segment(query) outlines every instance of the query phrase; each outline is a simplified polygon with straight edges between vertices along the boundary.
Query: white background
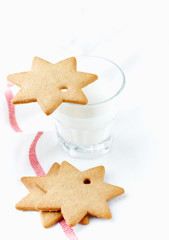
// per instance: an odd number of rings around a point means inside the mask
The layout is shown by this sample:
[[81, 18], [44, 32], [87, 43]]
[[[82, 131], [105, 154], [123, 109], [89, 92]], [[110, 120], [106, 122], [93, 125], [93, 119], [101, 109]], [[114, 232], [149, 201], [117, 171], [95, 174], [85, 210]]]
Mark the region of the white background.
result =
[[[132, 240], [139, 239], [169, 239], [168, 227], [169, 211], [168, 185], [169, 181], [168, 166], [169, 155], [168, 151], [169, 121], [169, 69], [169, 11], [168, 2], [163, 0], [145, 1], [124, 0], [112, 1], [73, 0], [69, 1], [48, 0], [32, 0], [26, 1], [22, 0], [0, 0], [0, 142], [0, 160], [1, 168], [0, 181], [1, 195], [0, 199], [1, 207], [1, 223], [2, 229], [0, 233], [1, 239], [7, 239], [11, 236], [18, 239], [34, 239], [35, 237], [47, 239], [67, 239], [59, 226], [46, 230], [42, 228], [37, 214], [24, 214], [15, 210], [14, 205], [27, 192], [19, 182], [19, 178], [27, 174], [34, 174], [30, 167], [26, 168], [25, 162], [28, 161], [24, 157], [36, 132], [35, 125], [30, 132], [22, 120], [22, 115], [18, 112], [17, 119], [20, 125], [27, 133], [19, 136], [10, 129], [6, 110], [7, 106], [4, 97], [4, 92], [6, 88], [6, 76], [10, 73], [26, 71], [30, 68], [33, 57], [38, 56], [54, 63], [67, 57], [82, 54], [96, 55], [108, 58], [117, 63], [123, 70], [126, 76], [126, 86], [123, 95], [123, 106], [116, 122], [115, 139], [110, 154], [98, 160], [87, 161], [69, 158], [63, 151], [55, 146], [55, 141], [52, 133], [44, 135], [37, 150], [38, 158], [47, 172], [52, 161], [68, 160], [81, 170], [102, 164], [106, 167], [106, 180], [113, 184], [118, 184], [127, 190], [124, 196], [110, 202], [113, 218], [109, 220], [101, 220], [93, 218], [88, 226], [76, 226], [74, 230], [79, 239], [113, 239], [117, 240], [128, 239]], [[50, 155], [49, 165], [44, 161]], [[28, 115], [28, 126], [31, 121], [31, 115]]]

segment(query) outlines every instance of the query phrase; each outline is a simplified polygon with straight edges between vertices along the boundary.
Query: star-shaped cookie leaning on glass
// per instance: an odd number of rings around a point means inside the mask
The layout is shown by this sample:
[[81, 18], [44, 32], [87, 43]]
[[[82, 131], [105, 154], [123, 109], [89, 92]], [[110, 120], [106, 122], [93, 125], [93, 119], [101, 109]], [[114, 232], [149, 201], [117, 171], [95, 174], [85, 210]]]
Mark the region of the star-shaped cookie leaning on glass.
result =
[[106, 218], [108, 219], [112, 217], [110, 210], [106, 201], [119, 195], [124, 193], [124, 189], [104, 182], [103, 180], [105, 172], [105, 170], [103, 166], [92, 168], [82, 172], [77, 169], [67, 162], [65, 160], [60, 166], [58, 174], [54, 176], [50, 176], [45, 178], [39, 178], [35, 181], [38, 186], [47, 193], [37, 202], [36, 209], [43, 211], [53, 211], [60, 210], [66, 222], [69, 226], [75, 226], [83, 218], [88, 214], [93, 215], [97, 217]]
[[[23, 177], [21, 180], [30, 192], [29, 194], [28, 194], [16, 204], [16, 209], [24, 211], [37, 211], [36, 207], [35, 207], [38, 201], [45, 195], [45, 191], [44, 191], [35, 184], [35, 180], [41, 178], [45, 179], [47, 177], [56, 176], [58, 173], [60, 165], [58, 163], [54, 163], [50, 169], [46, 176], [42, 177]], [[60, 211], [55, 211], [51, 212], [45, 211], [40, 211], [41, 220], [44, 227], [47, 228], [51, 227], [53, 225], [62, 219], [63, 219], [63, 216]], [[88, 224], [89, 222], [89, 217], [87, 216], [85, 216], [80, 223], [84, 225]]]
[[80, 104], [87, 104], [88, 100], [81, 89], [98, 79], [98, 76], [94, 74], [82, 72], [77, 71], [76, 57], [72, 57], [54, 64], [51, 63], [36, 56], [33, 60], [31, 71], [18, 73], [8, 75], [7, 78], [9, 81], [17, 85], [21, 88], [12, 100], [12, 104], [27, 103], [34, 102], [38, 102], [45, 114], [49, 115], [54, 112], [57, 107], [63, 102], [66, 102]]

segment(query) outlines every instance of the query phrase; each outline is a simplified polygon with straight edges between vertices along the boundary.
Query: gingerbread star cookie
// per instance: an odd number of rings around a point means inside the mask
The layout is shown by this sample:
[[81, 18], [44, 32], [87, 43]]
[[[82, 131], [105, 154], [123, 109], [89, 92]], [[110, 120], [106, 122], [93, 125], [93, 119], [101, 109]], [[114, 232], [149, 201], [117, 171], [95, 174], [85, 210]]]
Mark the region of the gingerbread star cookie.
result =
[[87, 214], [93, 215], [97, 217], [106, 218], [108, 219], [112, 217], [110, 210], [106, 201], [117, 196], [124, 193], [124, 189], [104, 182], [103, 180], [105, 172], [105, 170], [103, 166], [92, 168], [82, 172], [77, 169], [67, 162], [65, 160], [60, 166], [58, 174], [52, 177], [40, 178], [36, 179], [36, 184], [47, 193], [39, 200], [36, 206], [37, 209], [43, 211], [53, 211], [60, 210], [66, 222], [69, 226], [74, 226]]
[[57, 175], [59, 170], [60, 165], [58, 163], [54, 163], [50, 169], [46, 176], [42, 177], [22, 177], [21, 182], [22, 180], [23, 184], [27, 187], [27, 189], [31, 192], [27, 195], [16, 204], [15, 206], [18, 210], [27, 211], [27, 210], [32, 211], [36, 210], [35, 206], [37, 201], [41, 199], [41, 198], [45, 193], [44, 191], [35, 184], [35, 180], [39, 178], [43, 178], [44, 179], [48, 177], [53, 175]]
[[63, 102], [75, 103], [80, 104], [87, 104], [88, 101], [81, 89], [98, 79], [98, 76], [94, 74], [82, 72], [77, 71], [76, 57], [72, 57], [54, 64], [51, 63], [36, 56], [33, 60], [31, 71], [18, 73], [8, 75], [7, 79], [21, 88], [12, 100], [12, 104], [27, 103], [34, 102], [38, 102], [41, 108], [45, 114], [49, 115]]
[[[56, 176], [58, 173], [59, 167], [61, 166], [57, 163], [54, 163], [50, 169], [46, 176], [42, 177], [24, 177], [21, 179], [23, 183], [27, 188], [30, 192], [29, 194], [19, 201], [16, 205], [16, 209], [24, 211], [36, 211], [36, 203], [45, 195], [45, 191], [44, 191], [35, 184], [35, 180], [52, 176]], [[40, 211], [41, 220], [44, 227], [47, 228], [51, 227], [53, 225], [62, 219], [64, 218], [60, 212], [60, 211], [49, 212], [47, 211]], [[80, 223], [84, 225], [88, 224], [89, 222], [89, 217], [87, 216], [85, 216]]]
[[[35, 207], [38, 200], [43, 196], [44, 196], [45, 192], [41, 189], [35, 184], [35, 179], [40, 178], [38, 177], [23, 177], [21, 180], [30, 192], [30, 193], [18, 202], [15, 207], [16, 207], [16, 209], [24, 211], [36, 211], [36, 209]], [[46, 212], [40, 211], [41, 220], [44, 227], [47, 228], [51, 227], [53, 225], [59, 221], [63, 218], [62, 214], [59, 212]], [[42, 178], [45, 178], [54, 174], [57, 174], [60, 166], [58, 163], [54, 163], [45, 177]]]

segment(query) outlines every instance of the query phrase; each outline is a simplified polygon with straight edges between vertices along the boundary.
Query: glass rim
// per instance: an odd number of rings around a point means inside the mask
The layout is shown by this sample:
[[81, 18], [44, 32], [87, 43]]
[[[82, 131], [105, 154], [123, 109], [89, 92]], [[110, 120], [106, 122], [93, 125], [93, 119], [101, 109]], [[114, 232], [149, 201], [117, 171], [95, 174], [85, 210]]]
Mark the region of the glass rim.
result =
[[77, 107], [81, 107], [84, 108], [97, 106], [101, 105], [110, 101], [116, 97], [121, 93], [124, 88], [126, 81], [125, 75], [123, 71], [116, 63], [111, 60], [107, 59], [108, 58], [98, 56], [90, 55], [77, 55], [76, 57], [75, 55], [75, 59], [77, 57], [87, 57], [96, 58], [100, 59], [99, 58], [108, 62], [112, 64], [118, 69], [121, 74], [122, 78], [122, 83], [120, 88], [119, 89], [114, 95], [107, 99], [103, 101], [96, 103], [92, 103], [84, 105], [81, 104], [71, 103], [64, 102], [64, 104], [71, 106]]

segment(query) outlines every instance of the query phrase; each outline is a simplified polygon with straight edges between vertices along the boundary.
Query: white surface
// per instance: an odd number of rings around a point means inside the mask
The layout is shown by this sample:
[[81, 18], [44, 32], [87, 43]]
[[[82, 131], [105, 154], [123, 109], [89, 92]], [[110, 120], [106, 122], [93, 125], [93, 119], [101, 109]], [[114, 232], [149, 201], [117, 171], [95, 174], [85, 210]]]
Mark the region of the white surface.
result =
[[[14, 205], [27, 191], [18, 179], [25, 175], [35, 175], [28, 163], [28, 149], [35, 135], [37, 130], [45, 128], [45, 133], [39, 141], [37, 148], [38, 158], [46, 172], [50, 165], [55, 161], [67, 160], [81, 170], [98, 165], [103, 164], [106, 169], [105, 181], [124, 187], [126, 194], [109, 202], [113, 217], [110, 221], [92, 218], [88, 226], [76, 226], [74, 230], [79, 239], [111, 239], [119, 240], [128, 239], [132, 240], [139, 239], [169, 239], [168, 224], [169, 207], [168, 186], [169, 179], [168, 168], [169, 155], [168, 150], [169, 123], [168, 105], [169, 101], [168, 86], [169, 77], [168, 66], [169, 47], [168, 8], [167, 1], [87, 1], [11, 1], [0, 1], [0, 86], [1, 90], [0, 107], [1, 172], [0, 177], [1, 199], [1, 226], [0, 237], [6, 239], [14, 238], [21, 239], [67, 239], [59, 225], [47, 230], [42, 228], [38, 213], [23, 213], [15, 210]], [[31, 65], [32, 58], [37, 55], [52, 62], [82, 53], [106, 57], [114, 61], [124, 70], [127, 82], [123, 97], [124, 101], [123, 108], [116, 122], [115, 139], [110, 153], [103, 158], [90, 161], [71, 158], [58, 147], [51, 126], [47, 124], [50, 119], [43, 116], [36, 104], [17, 108], [16, 113], [18, 124], [26, 132], [16, 134], [10, 129], [7, 116], [5, 99], [3, 94], [6, 84], [6, 75], [10, 73], [28, 70]], [[40, 125], [34, 120], [40, 116], [44, 123]], [[30, 111], [36, 112], [35, 116], [30, 115]]]

